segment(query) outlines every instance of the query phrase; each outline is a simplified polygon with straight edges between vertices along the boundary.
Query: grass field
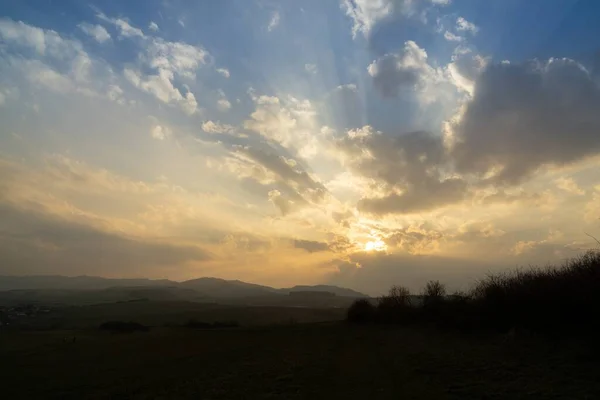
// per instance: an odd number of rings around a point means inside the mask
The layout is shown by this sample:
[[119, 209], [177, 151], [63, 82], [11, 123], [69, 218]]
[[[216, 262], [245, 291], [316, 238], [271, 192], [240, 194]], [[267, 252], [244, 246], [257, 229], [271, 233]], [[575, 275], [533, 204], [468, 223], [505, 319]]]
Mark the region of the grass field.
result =
[[[196, 330], [181, 328], [154, 328], [148, 333], [118, 334], [102, 333], [92, 329], [15, 332], [0, 332], [0, 369], [2, 398], [11, 399], [63, 398], [74, 399], [169, 399], [173, 398], [206, 399], [550, 399], [600, 399], [600, 373], [597, 355], [581, 341], [554, 342], [537, 338], [525, 338], [506, 343], [502, 336], [469, 336], [419, 329], [376, 326], [359, 327], [337, 322], [288, 326], [244, 328], [228, 330]], [[76, 343], [64, 343], [63, 337], [77, 337]]]

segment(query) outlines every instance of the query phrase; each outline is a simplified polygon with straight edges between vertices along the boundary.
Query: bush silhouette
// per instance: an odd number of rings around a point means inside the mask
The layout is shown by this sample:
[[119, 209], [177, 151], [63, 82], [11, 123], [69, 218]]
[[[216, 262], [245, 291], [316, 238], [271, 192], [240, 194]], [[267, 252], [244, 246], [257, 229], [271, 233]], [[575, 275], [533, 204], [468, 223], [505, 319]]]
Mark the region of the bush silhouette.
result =
[[369, 323], [374, 321], [376, 312], [374, 305], [367, 299], [358, 299], [353, 302], [349, 308], [347, 312], [347, 319], [349, 322], [361, 324]]
[[348, 321], [363, 323], [369, 321], [387, 323], [409, 323], [420, 322], [464, 330], [491, 329], [505, 332], [514, 329], [553, 333], [578, 332], [597, 332], [598, 326], [596, 319], [592, 317], [600, 307], [600, 251], [590, 251], [565, 263], [558, 267], [536, 268], [490, 275], [478, 282], [468, 293], [460, 292], [447, 296], [445, 286], [438, 281], [431, 281], [424, 287], [421, 304], [417, 304], [406, 287], [393, 286], [388, 294], [378, 299], [377, 307], [371, 310], [367, 304], [355, 302], [348, 312]]
[[392, 322], [397, 323], [403, 322], [404, 323], [412, 322], [412, 317], [414, 316], [413, 309], [411, 302], [410, 291], [404, 287], [395, 285], [390, 288], [388, 295], [383, 296], [378, 299], [377, 308], [377, 317], [382, 322], [388, 323]]

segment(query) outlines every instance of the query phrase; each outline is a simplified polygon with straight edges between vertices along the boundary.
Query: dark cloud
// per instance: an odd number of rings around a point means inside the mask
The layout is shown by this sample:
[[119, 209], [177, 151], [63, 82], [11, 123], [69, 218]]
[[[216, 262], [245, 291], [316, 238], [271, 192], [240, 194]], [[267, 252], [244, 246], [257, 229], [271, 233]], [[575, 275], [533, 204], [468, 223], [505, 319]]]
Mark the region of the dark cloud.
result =
[[431, 210], [448, 204], [457, 202], [463, 199], [465, 195], [467, 187], [466, 183], [462, 179], [456, 178], [447, 179], [442, 181], [430, 177], [417, 184], [412, 184], [408, 186], [406, 192], [399, 194], [393, 193], [381, 198], [364, 198], [359, 201], [357, 205], [359, 210], [379, 215], [393, 213], [413, 213]]
[[122, 275], [132, 274], [141, 276], [152, 275], [153, 270], [172, 267], [190, 261], [205, 261], [211, 258], [209, 253], [195, 246], [179, 245], [135, 239], [101, 231], [87, 225], [73, 222], [46, 214], [20, 209], [9, 204], [1, 204], [0, 209], [0, 272], [10, 274], [42, 274], [46, 273], [77, 274], [109, 274], [118, 273]]
[[461, 178], [448, 176], [446, 171], [448, 160], [442, 138], [420, 131], [392, 136], [373, 131], [369, 128], [363, 128], [362, 132], [355, 132], [340, 141], [340, 147], [350, 158], [350, 164], [355, 172], [372, 179], [382, 186], [388, 192], [382, 197], [365, 197], [357, 204], [360, 210], [377, 214], [396, 213], [410, 213], [429, 210], [447, 204], [460, 201], [466, 193], [467, 185]]
[[329, 247], [327, 243], [315, 241], [305, 240], [294, 240], [294, 247], [297, 248], [303, 249], [310, 253], [326, 251], [329, 251]]
[[412, 41], [408, 41], [400, 53], [389, 53], [384, 55], [373, 62], [368, 68], [368, 72], [372, 77], [374, 87], [385, 97], [396, 97], [401, 89], [414, 89], [426, 75], [430, 69], [427, 63], [427, 53]]
[[547, 62], [532, 61], [521, 64], [511, 64], [505, 63], [488, 66], [475, 81], [474, 97], [468, 104], [464, 115], [453, 130], [457, 142], [451, 154], [459, 173], [481, 176], [497, 170], [489, 180], [496, 184], [516, 184], [528, 177], [543, 165], [563, 165], [575, 162], [600, 152], [600, 88], [586, 69], [574, 61], [566, 59], [552, 59]]

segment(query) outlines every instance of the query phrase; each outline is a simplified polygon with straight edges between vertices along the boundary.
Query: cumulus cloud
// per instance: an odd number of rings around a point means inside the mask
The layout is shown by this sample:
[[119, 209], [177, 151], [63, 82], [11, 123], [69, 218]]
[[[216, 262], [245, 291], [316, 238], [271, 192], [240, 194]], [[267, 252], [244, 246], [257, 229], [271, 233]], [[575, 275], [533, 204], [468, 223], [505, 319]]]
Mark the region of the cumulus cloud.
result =
[[479, 29], [476, 25], [462, 17], [458, 17], [456, 23], [456, 29], [457, 31], [468, 32], [472, 34], [474, 34], [478, 33]]
[[251, 94], [256, 107], [255, 110], [243, 124], [245, 129], [256, 132], [269, 140], [297, 153], [304, 158], [311, 158], [317, 154], [318, 146], [318, 139], [314, 134], [320, 129], [317, 119], [317, 112], [313, 103], [308, 100], [302, 100], [291, 97], [281, 99], [274, 96], [258, 96]]
[[449, 41], [460, 42], [461, 42], [465, 39], [463, 37], [456, 35], [453, 33], [449, 31], [445, 31], [444, 36], [445, 39]]
[[83, 52], [83, 48], [80, 42], [62, 37], [56, 32], [52, 30], [46, 30], [33, 26], [27, 24], [21, 21], [16, 22], [10, 19], [0, 18], [0, 37], [8, 44], [12, 44], [20, 47], [32, 49], [40, 55], [46, 55], [61, 60], [70, 59]]
[[414, 15], [425, 7], [433, 5], [446, 5], [450, 3], [450, 0], [341, 0], [341, 6], [346, 14], [353, 22], [352, 29], [352, 35], [354, 39], [359, 32], [367, 38], [377, 24], [395, 15], [406, 16], [410, 16]]
[[407, 41], [400, 52], [385, 54], [374, 61], [368, 66], [367, 71], [372, 78], [374, 87], [380, 92], [383, 97], [397, 97], [401, 92], [414, 93], [423, 106], [435, 103], [443, 104], [452, 103], [456, 100], [456, 87], [448, 82], [448, 78], [443, 70], [434, 68], [429, 65], [427, 52], [412, 41]]
[[93, 25], [85, 22], [78, 25], [79, 28], [85, 33], [96, 40], [99, 43], [103, 43], [111, 39], [110, 35], [104, 27], [100, 25]]
[[314, 64], [310, 64], [306, 63], [304, 67], [306, 72], [310, 73], [311, 74], [316, 74], [318, 71], [318, 69], [316, 65]]
[[224, 68], [218, 68], [217, 71], [219, 74], [226, 78], [228, 78], [230, 77], [230, 73], [228, 69]]
[[140, 71], [127, 68], [124, 71], [125, 78], [134, 86], [153, 95], [162, 102], [169, 104], [178, 104], [186, 114], [194, 114], [197, 110], [198, 105], [193, 93], [189, 91], [184, 95], [173, 85], [174, 74], [170, 71], [165, 69], [160, 69], [157, 75], [144, 76]]
[[226, 99], [219, 99], [217, 102], [217, 108], [221, 111], [226, 111], [230, 109], [231, 107], [231, 103]]
[[583, 66], [570, 59], [551, 59], [547, 61], [534, 60], [520, 64], [503, 63], [487, 66], [476, 79], [473, 98], [467, 103], [463, 112], [452, 127], [452, 139], [454, 143], [451, 153], [459, 173], [484, 177], [487, 181], [499, 184], [514, 184], [522, 181], [544, 165], [560, 166], [573, 163], [600, 152], [600, 115], [597, 111], [600, 107], [600, 87]]
[[171, 137], [172, 133], [171, 129], [165, 126], [160, 125], [156, 125], [152, 128], [151, 135], [154, 139], [160, 140], [164, 140], [167, 139]]
[[425, 132], [415, 132], [396, 135], [387, 135], [373, 130], [369, 125], [359, 130], [351, 130], [346, 137], [339, 140], [338, 145], [347, 158], [346, 164], [356, 173], [374, 181], [377, 192], [360, 200], [357, 207], [361, 210], [376, 214], [401, 213], [411, 213], [433, 209], [449, 203], [457, 202], [463, 198], [468, 187], [464, 180], [451, 174], [447, 169], [448, 160], [442, 137], [432, 135]]
[[120, 37], [125, 38], [130, 38], [135, 37], [144, 38], [145, 36], [142, 30], [138, 28], [131, 25], [128, 20], [121, 18], [108, 18], [105, 14], [101, 13], [97, 13], [97, 17], [101, 20], [114, 25], [119, 31]]
[[216, 122], [209, 120], [203, 122], [201, 126], [203, 131], [207, 133], [216, 134], [233, 133], [235, 129], [232, 125], [224, 124], [219, 123], [221, 122]]
[[159, 30], [159, 26], [153, 21], [152, 20], [149, 24], [148, 29], [154, 32], [158, 32]]

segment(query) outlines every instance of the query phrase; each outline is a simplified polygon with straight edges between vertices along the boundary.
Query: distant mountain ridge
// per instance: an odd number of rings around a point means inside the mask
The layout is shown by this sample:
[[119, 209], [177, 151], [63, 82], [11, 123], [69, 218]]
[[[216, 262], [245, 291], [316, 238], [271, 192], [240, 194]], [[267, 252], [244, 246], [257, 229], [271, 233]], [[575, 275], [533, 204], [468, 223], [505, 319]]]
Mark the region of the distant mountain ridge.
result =
[[367, 295], [351, 289], [328, 285], [300, 285], [288, 288], [275, 288], [267, 286], [249, 283], [237, 280], [226, 280], [218, 278], [206, 277], [179, 282], [169, 280], [133, 279], [119, 279], [85, 276], [68, 277], [57, 275], [38, 275], [34, 276], [0, 276], [0, 291], [19, 290], [100, 290], [115, 288], [128, 288], [139, 287], [160, 288], [168, 287], [182, 289], [193, 290], [204, 296], [215, 298], [235, 298], [269, 296], [287, 295], [291, 292], [306, 291], [320, 291], [329, 292], [341, 297], [368, 297]]

